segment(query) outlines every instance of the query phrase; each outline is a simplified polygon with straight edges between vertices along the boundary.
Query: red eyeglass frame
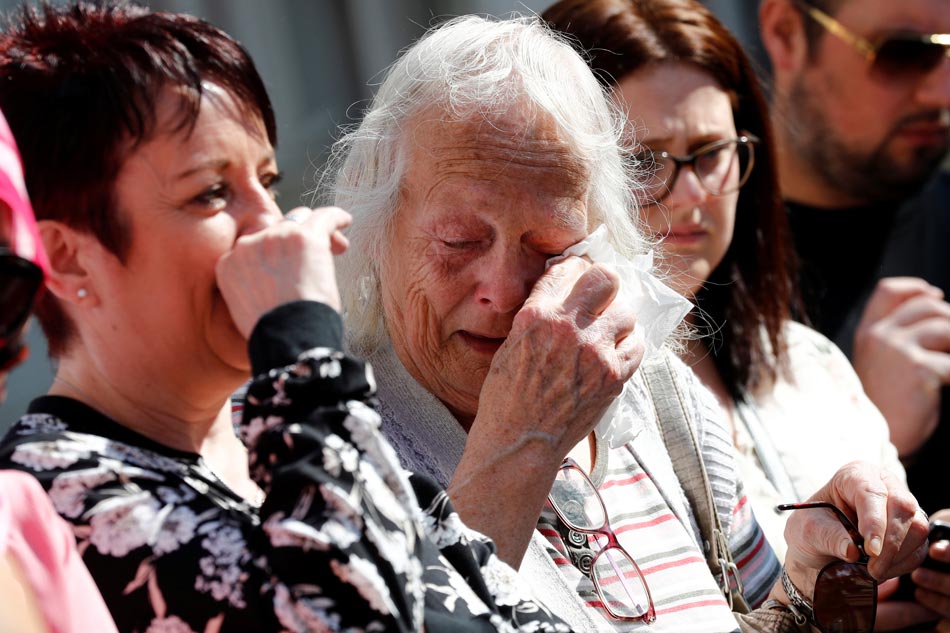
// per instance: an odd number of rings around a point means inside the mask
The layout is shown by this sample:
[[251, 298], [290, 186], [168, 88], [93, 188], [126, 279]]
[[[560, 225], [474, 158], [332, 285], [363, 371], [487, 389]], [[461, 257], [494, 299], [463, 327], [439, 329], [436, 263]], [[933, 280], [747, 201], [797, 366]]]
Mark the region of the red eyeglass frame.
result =
[[[656, 610], [649, 587], [645, 577], [633, 557], [620, 543], [609, 522], [609, 518], [605, 504], [599, 492], [585, 471], [571, 457], [566, 457], [559, 468], [559, 472], [568, 469], [575, 470], [581, 475], [601, 507], [604, 519], [604, 525], [596, 529], [577, 525], [564, 514], [550, 494], [548, 499], [559, 520], [570, 529], [576, 532], [604, 536], [607, 540], [607, 544], [603, 545], [595, 537], [595, 541], [601, 548], [591, 562], [589, 573], [581, 572], [588, 576], [597, 594], [609, 615], [615, 619], [625, 621], [642, 621], [649, 624], [656, 620]], [[627, 558], [641, 583], [647, 596], [648, 606], [644, 614], [637, 616], [628, 616], [613, 611], [608, 600], [594, 571], [598, 559], [610, 549], [617, 549]]]

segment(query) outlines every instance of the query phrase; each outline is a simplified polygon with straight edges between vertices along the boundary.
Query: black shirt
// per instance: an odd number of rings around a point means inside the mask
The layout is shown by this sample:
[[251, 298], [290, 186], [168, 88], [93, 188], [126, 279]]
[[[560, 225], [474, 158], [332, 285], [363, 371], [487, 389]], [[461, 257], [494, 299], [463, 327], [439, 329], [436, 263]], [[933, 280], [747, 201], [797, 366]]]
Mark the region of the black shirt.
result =
[[[919, 277], [940, 288], [950, 298], [950, 164], [948, 160], [919, 193], [902, 205], [893, 203], [846, 209], [822, 209], [786, 201], [792, 233], [801, 262], [800, 281], [806, 315], [798, 315], [835, 342], [851, 359], [854, 334], [865, 306], [878, 280], [884, 277], [899, 276]], [[925, 510], [930, 512], [950, 506], [950, 488], [947, 483], [945, 462], [950, 446], [950, 386], [942, 389], [940, 419], [937, 429], [916, 454], [905, 459], [909, 487]]]
[[39, 397], [0, 443], [0, 467], [24, 470], [39, 478], [57, 510], [73, 527], [80, 551], [120, 631], [131, 633], [360, 630], [373, 631], [497, 631], [566, 632], [569, 628], [529, 598], [515, 571], [498, 559], [492, 541], [463, 526], [444, 491], [425, 477], [407, 477], [379, 430], [379, 416], [373, 411], [375, 384], [367, 365], [340, 352], [342, 325], [338, 315], [322, 303], [295, 302], [272, 311], [256, 326], [249, 345], [255, 378], [249, 385], [240, 429], [252, 477], [266, 495], [260, 508], [246, 501], [219, 479], [197, 454], [172, 449], [147, 438], [74, 399], [53, 396]]
[[888, 236], [892, 231], [897, 210], [893, 205], [864, 206], [845, 209], [818, 208], [787, 201], [786, 206], [796, 249], [800, 260], [800, 274], [799, 279], [806, 315], [795, 315], [800, 319], [806, 318], [810, 325], [831, 339], [850, 357], [854, 332], [864, 306], [882, 271], [881, 264]]

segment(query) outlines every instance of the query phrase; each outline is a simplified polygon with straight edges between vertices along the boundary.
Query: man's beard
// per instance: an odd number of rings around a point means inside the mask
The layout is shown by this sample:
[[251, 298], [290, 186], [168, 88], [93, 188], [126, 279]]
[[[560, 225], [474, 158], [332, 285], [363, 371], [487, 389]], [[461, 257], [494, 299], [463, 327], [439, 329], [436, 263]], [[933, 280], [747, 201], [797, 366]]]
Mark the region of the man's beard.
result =
[[907, 116], [899, 120], [877, 146], [870, 152], [849, 146], [838, 135], [827, 119], [819, 102], [809, 91], [803, 78], [797, 78], [788, 96], [788, 108], [784, 113], [787, 127], [786, 138], [790, 147], [830, 187], [846, 194], [853, 199], [868, 202], [904, 201], [918, 191], [939, 166], [950, 145], [950, 132], [947, 142], [941, 146], [920, 146], [909, 158], [899, 160], [888, 154], [889, 146], [902, 127], [911, 123], [940, 121], [949, 113], [933, 110]]

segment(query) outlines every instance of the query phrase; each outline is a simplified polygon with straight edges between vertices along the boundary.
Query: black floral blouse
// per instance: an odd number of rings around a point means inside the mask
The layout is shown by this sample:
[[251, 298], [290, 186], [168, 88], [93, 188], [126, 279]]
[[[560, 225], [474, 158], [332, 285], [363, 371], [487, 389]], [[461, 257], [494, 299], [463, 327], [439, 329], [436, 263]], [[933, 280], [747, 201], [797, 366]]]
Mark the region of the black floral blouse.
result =
[[375, 387], [369, 367], [341, 353], [342, 326], [336, 313], [321, 304], [297, 301], [269, 313], [257, 326], [249, 344], [255, 377], [248, 390], [240, 433], [248, 448], [251, 475], [267, 495], [259, 509], [242, 499], [213, 474], [197, 454], [177, 451], [151, 441], [77, 401], [52, 395], [37, 399], [0, 444], [0, 467], [29, 471], [41, 481], [58, 512], [72, 524], [82, 554], [121, 631], [149, 633], [203, 633], [233, 631], [420, 631], [502, 631], [568, 631], [567, 627], [529, 598], [513, 570], [496, 557], [493, 543], [463, 525], [444, 492], [429, 479], [405, 476], [393, 451], [379, 433], [379, 418], [371, 406]]

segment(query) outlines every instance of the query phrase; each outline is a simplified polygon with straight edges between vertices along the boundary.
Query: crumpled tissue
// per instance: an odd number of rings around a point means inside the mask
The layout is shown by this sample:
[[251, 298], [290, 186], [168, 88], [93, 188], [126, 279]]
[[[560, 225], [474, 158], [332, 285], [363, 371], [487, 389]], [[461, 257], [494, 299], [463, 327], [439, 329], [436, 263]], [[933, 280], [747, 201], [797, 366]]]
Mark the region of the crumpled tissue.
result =
[[[689, 301], [665, 285], [652, 275], [653, 261], [653, 251], [629, 259], [618, 253], [609, 241], [606, 226], [600, 225], [584, 239], [568, 248], [560, 255], [547, 260], [548, 267], [569, 256], [585, 257], [591, 262], [609, 264], [616, 270], [621, 280], [619, 292], [615, 300], [627, 305], [637, 318], [634, 334], [644, 339], [644, 353], [643, 362], [662, 347], [664, 342], [693, 306]], [[633, 412], [625, 397], [630, 387], [629, 382], [604, 414], [596, 427], [598, 437], [606, 440], [611, 447], [619, 446], [633, 438], [634, 432], [632, 424]]]

